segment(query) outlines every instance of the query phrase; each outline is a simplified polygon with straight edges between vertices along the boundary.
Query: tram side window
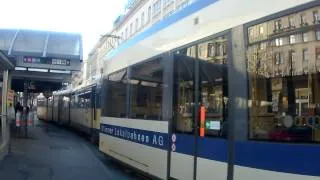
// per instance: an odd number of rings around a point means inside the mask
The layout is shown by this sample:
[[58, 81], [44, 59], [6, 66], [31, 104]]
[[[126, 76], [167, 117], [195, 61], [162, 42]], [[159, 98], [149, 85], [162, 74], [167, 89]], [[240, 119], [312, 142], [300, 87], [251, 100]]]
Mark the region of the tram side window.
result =
[[72, 95], [71, 104], [72, 109], [73, 108], [77, 108], [78, 107], [78, 103], [79, 99], [78, 100], [78, 95], [74, 94]]
[[129, 80], [130, 84], [130, 101], [129, 118], [137, 119], [156, 120], [162, 120], [162, 108], [163, 86], [162, 88], [163, 82], [163, 60], [160, 58], [154, 60], [148, 61], [131, 67]]
[[88, 92], [84, 94], [80, 94], [79, 97], [79, 108], [90, 108], [91, 102], [91, 92]]
[[[259, 50], [259, 42], [248, 46], [247, 52], [248, 56], [247, 65], [247, 71], [249, 79], [249, 100], [248, 104], [249, 108], [249, 139], [288, 142], [320, 142], [320, 74], [315, 65], [316, 64], [315, 51], [310, 52], [308, 61], [303, 61], [303, 55], [304, 47], [315, 49], [317, 44], [310, 41], [311, 42], [305, 42], [303, 47], [297, 43], [287, 48], [277, 47], [267, 41], [268, 47], [263, 51]], [[284, 60], [282, 64], [275, 64], [275, 52], [281, 52], [284, 56]]]
[[126, 104], [127, 78], [127, 74], [126, 70], [122, 70], [120, 71], [109, 75], [108, 80], [108, 81], [103, 83], [107, 83], [106, 88], [106, 93], [104, 105], [104, 116], [113, 117], [127, 117], [126, 112]]

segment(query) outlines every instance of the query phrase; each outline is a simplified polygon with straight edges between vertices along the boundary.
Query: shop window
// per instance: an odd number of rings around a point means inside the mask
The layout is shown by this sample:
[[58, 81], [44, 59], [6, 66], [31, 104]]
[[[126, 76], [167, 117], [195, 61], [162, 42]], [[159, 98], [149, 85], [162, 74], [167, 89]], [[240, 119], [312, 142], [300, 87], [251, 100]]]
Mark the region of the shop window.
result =
[[[249, 97], [249, 139], [260, 140], [287, 142], [299, 142], [301, 143], [320, 142], [320, 94], [318, 90], [320, 87], [320, 73], [314, 68], [310, 68], [307, 63], [303, 63], [304, 59], [310, 61], [308, 54], [308, 50], [304, 49], [298, 54], [293, 50], [289, 52], [288, 57], [289, 63], [285, 66], [275, 66], [275, 64], [282, 64], [286, 57], [284, 56], [282, 47], [273, 47], [265, 50], [267, 54], [274, 54], [275, 63], [268, 63], [264, 64], [265, 72], [261, 73], [255, 69], [256, 60], [252, 58], [248, 59], [248, 67], [253, 67], [247, 69], [249, 81], [248, 91]], [[254, 45], [249, 45], [247, 53], [249, 57], [253, 57], [255, 52], [250, 51]], [[270, 56], [261, 56], [261, 61], [266, 62], [270, 62]], [[312, 43], [311, 40], [305, 43]], [[290, 61], [292, 66], [290, 69]]]
[[[127, 72], [126, 70], [122, 70], [120, 71], [112, 74], [108, 76], [108, 78], [103, 82], [104, 100], [103, 114], [104, 116], [113, 117], [126, 117], [127, 112], [126, 114], [127, 107], [126, 109], [127, 97]], [[107, 102], [113, 102], [111, 103], [105, 103]]]
[[163, 90], [163, 71], [164, 67], [163, 63], [164, 61], [160, 58], [154, 60], [148, 61], [134, 66], [130, 68], [129, 82], [130, 86], [130, 97], [129, 118], [137, 119], [156, 120], [162, 120], [162, 112]]

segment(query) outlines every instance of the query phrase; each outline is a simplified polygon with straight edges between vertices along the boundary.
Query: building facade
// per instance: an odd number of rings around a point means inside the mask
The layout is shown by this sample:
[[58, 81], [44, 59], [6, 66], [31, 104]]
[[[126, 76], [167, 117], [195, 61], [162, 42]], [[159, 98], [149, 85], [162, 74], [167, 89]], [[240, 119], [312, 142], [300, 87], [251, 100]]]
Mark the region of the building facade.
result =
[[125, 7], [125, 14], [119, 15], [114, 22], [112, 30], [108, 33], [102, 36], [97, 43], [88, 56], [87, 63], [84, 63], [85, 72], [83, 76], [83, 85], [87, 84], [98, 79], [102, 76], [103, 72], [103, 60], [106, 54], [140, 33], [151, 27], [156, 23], [190, 5], [199, 0], [129, 0]]

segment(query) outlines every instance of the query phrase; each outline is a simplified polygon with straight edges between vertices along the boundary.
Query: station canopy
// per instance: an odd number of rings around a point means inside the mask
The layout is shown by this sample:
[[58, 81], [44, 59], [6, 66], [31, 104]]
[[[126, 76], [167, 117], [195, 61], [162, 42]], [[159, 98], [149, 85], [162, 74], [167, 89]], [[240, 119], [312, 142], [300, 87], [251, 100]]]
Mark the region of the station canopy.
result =
[[[12, 88], [16, 91], [23, 91], [25, 81], [29, 81], [34, 91], [42, 91], [46, 90], [50, 91], [58, 89], [64, 84], [71, 82], [72, 72], [79, 71], [81, 70], [81, 64], [83, 59], [82, 38], [81, 34], [75, 33], [44, 31], [35, 30], [13, 29], [0, 29], [0, 50], [9, 63], [13, 65], [12, 80]], [[4, 65], [0, 64], [0, 66], [5, 67]]]
[[62, 58], [69, 59], [82, 60], [82, 42], [80, 34], [70, 33], [55, 32], [45, 31], [29, 30], [11, 29], [0, 29], [0, 50], [4, 52], [9, 56], [22, 56], [45, 57], [49, 57]]

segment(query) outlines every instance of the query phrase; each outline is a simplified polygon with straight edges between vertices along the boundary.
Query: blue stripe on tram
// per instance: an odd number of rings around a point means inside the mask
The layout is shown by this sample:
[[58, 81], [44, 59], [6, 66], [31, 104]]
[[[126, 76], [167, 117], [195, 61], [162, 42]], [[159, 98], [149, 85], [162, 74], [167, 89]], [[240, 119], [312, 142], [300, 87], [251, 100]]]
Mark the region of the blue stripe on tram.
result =
[[[320, 144], [300, 144], [280, 143], [268, 142], [246, 141], [241, 142], [235, 142], [235, 165], [273, 171], [314, 176], [320, 176]], [[166, 150], [170, 147], [167, 133], [163, 133], [138, 129], [124, 127], [105, 124], [101, 124], [100, 129], [101, 133], [122, 139], [160, 149]], [[227, 163], [228, 155], [228, 143], [226, 139], [210, 137], [206, 137], [202, 138], [198, 137], [198, 157]], [[194, 142], [194, 136], [186, 134], [176, 134], [175, 146], [176, 146], [175, 152], [193, 156], [195, 147]]]

